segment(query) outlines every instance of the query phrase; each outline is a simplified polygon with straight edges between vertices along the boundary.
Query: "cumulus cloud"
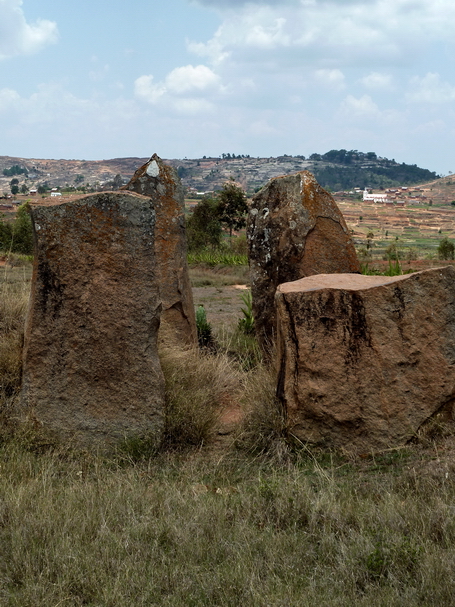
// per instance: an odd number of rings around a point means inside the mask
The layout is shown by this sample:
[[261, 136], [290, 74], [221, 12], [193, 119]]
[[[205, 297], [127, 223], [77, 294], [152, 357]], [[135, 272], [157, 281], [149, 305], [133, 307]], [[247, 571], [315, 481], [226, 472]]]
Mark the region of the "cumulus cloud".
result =
[[13, 56], [31, 54], [37, 52], [50, 43], [55, 43], [58, 38], [58, 32], [56, 23], [48, 20], [40, 19], [33, 23], [28, 23], [22, 9], [22, 0], [0, 0], [0, 59], [5, 59]]
[[166, 76], [165, 86], [170, 92], [178, 94], [199, 91], [205, 91], [211, 89], [216, 89], [220, 83], [220, 77], [205, 65], [199, 65], [195, 67], [188, 65], [188, 66], [176, 68]]
[[413, 103], [440, 104], [455, 101], [455, 86], [447, 82], [443, 81], [438, 73], [428, 73], [423, 77], [414, 76], [410, 81], [410, 89], [406, 97], [407, 101]]
[[321, 69], [315, 71], [315, 79], [319, 82], [332, 88], [342, 90], [345, 86], [345, 77], [342, 71], [337, 69]]
[[6, 88], [0, 90], [0, 113], [11, 108], [15, 106], [20, 99], [19, 94], [14, 90]]
[[392, 85], [392, 76], [389, 74], [373, 72], [361, 79], [361, 83], [368, 89], [383, 90], [390, 89]]
[[209, 41], [189, 42], [190, 50], [208, 58], [215, 63], [226, 62], [241, 63], [269, 61], [268, 52], [273, 52], [276, 65], [280, 65], [280, 52], [288, 62], [291, 49], [296, 61], [324, 67], [339, 68], [344, 65], [363, 66], [373, 59], [378, 63], [395, 65], [397, 61], [409, 62], [432, 41], [452, 40], [455, 23], [455, 3], [451, 0], [341, 0], [311, 0], [244, 2], [235, 2], [220, 0], [200, 0], [206, 5], [219, 7], [224, 21]]
[[342, 104], [342, 111], [347, 115], [357, 117], [368, 117], [377, 116], [379, 113], [379, 108], [369, 95], [364, 95], [358, 99], [352, 95], [348, 95], [344, 100]]
[[178, 67], [171, 71], [162, 82], [154, 82], [153, 75], [143, 75], [136, 79], [134, 87], [136, 97], [153, 105], [161, 103], [170, 104], [176, 111], [186, 114], [193, 114], [210, 111], [212, 104], [208, 97], [215, 95], [223, 91], [220, 77], [207, 66], [201, 65], [196, 66], [188, 65], [183, 67]]

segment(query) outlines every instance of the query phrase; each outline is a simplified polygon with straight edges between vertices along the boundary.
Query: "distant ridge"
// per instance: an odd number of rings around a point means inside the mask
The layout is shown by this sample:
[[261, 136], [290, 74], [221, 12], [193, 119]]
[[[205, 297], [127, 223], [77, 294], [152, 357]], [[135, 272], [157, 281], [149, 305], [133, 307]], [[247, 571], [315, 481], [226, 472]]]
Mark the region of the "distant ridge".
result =
[[[256, 158], [224, 154], [220, 157], [205, 157], [198, 159], [171, 159], [165, 161], [175, 167], [186, 187], [198, 192], [212, 191], [220, 188], [227, 179], [232, 178], [241, 184], [250, 195], [261, 188], [270, 178], [303, 170], [310, 170], [322, 186], [333, 191], [348, 190], [357, 187], [381, 188], [417, 184], [437, 179], [439, 175], [429, 170], [379, 157], [373, 152], [362, 153], [356, 150], [342, 150], [330, 150], [324, 154], [313, 154], [308, 157], [287, 155], [265, 158]], [[0, 191], [9, 191], [10, 175], [3, 175], [3, 171], [15, 166], [26, 169], [25, 173], [17, 175], [20, 184], [25, 183], [29, 189], [41, 185], [52, 187], [110, 187], [115, 183], [128, 180], [148, 158], [129, 157], [95, 161], [91, 160], [40, 159], [0, 156]]]

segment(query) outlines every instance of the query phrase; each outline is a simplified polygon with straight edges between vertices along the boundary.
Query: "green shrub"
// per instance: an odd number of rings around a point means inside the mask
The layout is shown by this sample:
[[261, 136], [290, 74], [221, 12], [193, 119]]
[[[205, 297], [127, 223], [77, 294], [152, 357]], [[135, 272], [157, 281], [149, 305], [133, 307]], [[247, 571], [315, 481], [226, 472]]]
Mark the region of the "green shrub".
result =
[[242, 294], [241, 298], [245, 306], [241, 308], [243, 314], [243, 318], [239, 319], [238, 325], [238, 329], [245, 334], [252, 334], [254, 331], [254, 319], [252, 307], [252, 294], [249, 290]]
[[198, 342], [200, 348], [214, 348], [214, 341], [212, 333], [212, 328], [206, 317], [206, 313], [205, 309], [203, 305], [199, 305], [196, 311], [196, 326], [197, 330]]
[[450, 241], [446, 236], [440, 242], [437, 249], [438, 255], [439, 260], [453, 260], [455, 253], [455, 247], [454, 243]]
[[9, 222], [4, 221], [0, 222], [0, 250], [7, 252], [12, 252], [29, 255], [33, 254], [33, 237], [32, 224], [28, 209], [28, 204], [24, 203], [18, 208], [15, 219]]

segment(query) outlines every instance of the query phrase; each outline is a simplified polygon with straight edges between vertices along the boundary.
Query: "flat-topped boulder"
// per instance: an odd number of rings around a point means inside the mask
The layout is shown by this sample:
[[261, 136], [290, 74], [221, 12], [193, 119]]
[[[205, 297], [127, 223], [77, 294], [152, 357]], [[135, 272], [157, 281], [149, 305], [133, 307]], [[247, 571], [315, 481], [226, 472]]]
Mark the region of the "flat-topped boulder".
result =
[[331, 273], [360, 272], [360, 267], [347, 225], [332, 196], [319, 185], [313, 175], [306, 170], [295, 174], [271, 179], [263, 189], [254, 196], [249, 213], [247, 231], [254, 312], [257, 337], [264, 350], [268, 351], [274, 340], [276, 329], [276, 316], [274, 299], [276, 288], [280, 284], [316, 274]]
[[151, 198], [156, 212], [155, 245], [161, 297], [163, 306], [162, 315], [162, 333], [183, 344], [192, 345], [197, 344], [197, 335], [194, 306], [188, 268], [184, 207], [184, 191], [176, 170], [172, 167], [165, 164], [155, 153], [149, 161], [138, 169], [130, 181], [123, 189], [133, 191]]
[[164, 413], [164, 382], [157, 351], [157, 337], [161, 309], [154, 235], [155, 209], [150, 198], [127, 192], [113, 193], [105, 192], [66, 201], [31, 205], [35, 242], [35, 252], [31, 298], [26, 324], [21, 405], [24, 413], [63, 439], [73, 440], [87, 446], [106, 443], [127, 437], [147, 435], [159, 442], [162, 436]]
[[279, 367], [278, 392], [286, 413], [289, 431], [303, 441], [337, 446], [357, 451], [386, 448], [404, 444], [413, 437], [421, 425], [439, 411], [451, 415], [455, 399], [455, 269], [449, 266], [396, 277], [323, 274], [280, 285], [276, 292]]

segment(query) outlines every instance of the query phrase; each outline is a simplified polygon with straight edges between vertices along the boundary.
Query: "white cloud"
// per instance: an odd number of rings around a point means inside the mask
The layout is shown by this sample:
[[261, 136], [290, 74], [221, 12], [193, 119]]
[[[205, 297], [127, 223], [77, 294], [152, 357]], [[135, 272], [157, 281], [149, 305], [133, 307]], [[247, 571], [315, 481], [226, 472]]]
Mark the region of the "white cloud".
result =
[[290, 62], [334, 69], [349, 65], [364, 66], [373, 60], [378, 64], [395, 66], [398, 62], [411, 64], [430, 42], [446, 40], [451, 44], [455, 25], [455, 3], [451, 0], [321, 0], [241, 2], [230, 3], [223, 0], [205, 0], [204, 4], [218, 7], [223, 17], [223, 23], [208, 42], [191, 42], [187, 45], [190, 51], [209, 58], [214, 64], [223, 62], [235, 64], [261, 63], [269, 61], [272, 52], [277, 69]]
[[345, 88], [345, 77], [342, 71], [338, 69], [321, 69], [316, 71], [314, 75], [317, 81], [332, 88], [340, 90]]
[[134, 85], [134, 90], [136, 97], [152, 104], [156, 104], [162, 97], [166, 92], [166, 87], [162, 84], [154, 84], [152, 75], [143, 75], [136, 79]]
[[203, 65], [194, 66], [188, 65], [183, 67], [178, 67], [171, 71], [162, 82], [155, 83], [152, 75], [144, 75], [136, 79], [134, 86], [136, 98], [154, 105], [162, 104], [172, 108], [179, 113], [188, 114], [204, 113], [210, 111], [213, 107], [211, 99], [226, 90], [222, 87], [220, 77], [208, 67]]
[[211, 89], [216, 89], [220, 84], [220, 77], [214, 73], [211, 69], [203, 65], [199, 65], [194, 68], [191, 64], [186, 66], [176, 68], [166, 76], [165, 86], [168, 91], [175, 94], [179, 94], [198, 91], [205, 91]]
[[11, 89], [3, 88], [5, 89], [0, 89], [0, 113], [3, 111], [8, 110], [14, 107], [20, 99], [19, 94], [15, 91]]
[[36, 23], [28, 23], [22, 9], [22, 0], [0, 0], [0, 59], [4, 59], [18, 55], [23, 55], [35, 53], [48, 44], [57, 42], [58, 37], [58, 32], [56, 23], [48, 20], [38, 19]]
[[415, 103], [440, 104], [455, 101], [455, 87], [447, 82], [443, 81], [438, 73], [428, 73], [423, 77], [414, 76], [410, 81], [410, 89], [406, 97], [408, 102]]
[[357, 98], [352, 95], [348, 95], [343, 101], [341, 108], [342, 112], [352, 117], [371, 117], [379, 115], [379, 108], [369, 95], [365, 95], [359, 98]]
[[372, 72], [360, 80], [361, 82], [367, 89], [382, 90], [386, 90], [392, 88], [392, 76], [389, 74], [374, 72]]
[[276, 18], [271, 24], [261, 25], [253, 25], [247, 33], [246, 40], [247, 45], [262, 49], [268, 49], [272, 50], [278, 46], [288, 46], [290, 43], [290, 39], [289, 35], [285, 33], [286, 23], [286, 18]]

